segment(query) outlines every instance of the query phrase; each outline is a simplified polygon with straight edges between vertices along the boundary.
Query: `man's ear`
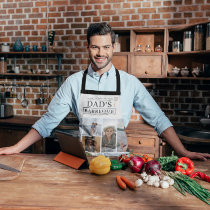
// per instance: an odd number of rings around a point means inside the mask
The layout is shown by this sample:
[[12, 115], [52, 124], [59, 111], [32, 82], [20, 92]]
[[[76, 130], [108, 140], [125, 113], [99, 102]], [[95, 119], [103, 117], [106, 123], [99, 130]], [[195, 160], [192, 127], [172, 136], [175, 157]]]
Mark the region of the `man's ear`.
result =
[[113, 46], [113, 51], [116, 52], [116, 43], [115, 43], [111, 46]]

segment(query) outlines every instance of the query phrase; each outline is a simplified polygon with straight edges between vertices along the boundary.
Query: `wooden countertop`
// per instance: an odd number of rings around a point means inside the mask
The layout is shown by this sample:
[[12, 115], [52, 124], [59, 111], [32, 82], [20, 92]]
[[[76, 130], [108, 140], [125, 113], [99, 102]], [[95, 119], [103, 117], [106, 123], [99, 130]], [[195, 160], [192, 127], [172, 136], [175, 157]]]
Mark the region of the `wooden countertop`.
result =
[[[56, 209], [89, 209], [93, 210], [97, 209], [144, 209], [148, 210], [159, 209], [177, 209], [181, 210], [188, 209], [209, 209], [208, 205], [191, 195], [184, 196], [171, 187], [167, 189], [163, 189], [147, 186], [149, 185], [144, 184], [134, 192], [128, 189], [124, 191], [117, 186], [115, 178], [116, 175], [124, 175], [131, 179], [136, 180], [137, 176], [129, 171], [129, 169], [118, 171], [112, 171], [106, 175], [100, 176], [90, 174], [88, 169], [82, 170], [76, 170], [56, 162], [53, 159], [54, 155], [41, 155], [19, 154], [19, 156], [24, 157], [25, 161], [22, 172], [18, 178], [10, 181], [0, 181], [0, 208], [3, 209]], [[210, 160], [205, 162], [195, 162], [197, 170], [210, 175]], [[210, 184], [203, 181], [197, 181], [206, 188], [210, 189]]]
[[8, 118], [0, 119], [0, 125], [9, 125], [24, 126], [32, 126], [40, 117], [24, 116], [16, 116]]

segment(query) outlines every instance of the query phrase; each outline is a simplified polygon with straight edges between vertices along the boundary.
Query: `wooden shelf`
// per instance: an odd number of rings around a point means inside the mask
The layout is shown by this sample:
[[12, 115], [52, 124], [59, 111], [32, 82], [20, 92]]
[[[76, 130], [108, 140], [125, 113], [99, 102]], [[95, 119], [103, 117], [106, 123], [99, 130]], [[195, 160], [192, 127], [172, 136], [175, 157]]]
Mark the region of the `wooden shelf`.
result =
[[165, 78], [170, 79], [179, 79], [192, 80], [210, 80], [210, 77], [169, 77], [169, 76]]
[[61, 55], [61, 53], [51, 52], [43, 52], [39, 51], [35, 52], [31, 51], [32, 52], [0, 52], [0, 55]]
[[53, 74], [37, 74], [21, 73], [18, 74], [14, 73], [2, 73], [1, 72], [0, 77], [53, 77], [62, 76], [63, 74], [63, 72], [59, 72], [61, 71], [57, 72]]
[[181, 52], [169, 52], [166, 54], [171, 55], [188, 55], [193, 54], [191, 55], [198, 54], [210, 54], [210, 50], [204, 50], [200, 51], [195, 51]]

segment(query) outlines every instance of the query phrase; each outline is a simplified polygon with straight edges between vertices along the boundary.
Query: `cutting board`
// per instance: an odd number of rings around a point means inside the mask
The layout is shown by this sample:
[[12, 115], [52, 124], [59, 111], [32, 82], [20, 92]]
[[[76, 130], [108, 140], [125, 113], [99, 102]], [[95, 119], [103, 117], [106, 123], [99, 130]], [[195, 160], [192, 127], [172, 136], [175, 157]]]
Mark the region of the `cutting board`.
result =
[[[22, 157], [15, 155], [0, 155], [0, 163], [5, 164], [14, 168], [18, 170], [22, 171], [22, 168], [24, 164], [25, 159]], [[0, 180], [12, 180], [18, 177], [21, 173], [14, 172], [6, 170], [0, 168]]]

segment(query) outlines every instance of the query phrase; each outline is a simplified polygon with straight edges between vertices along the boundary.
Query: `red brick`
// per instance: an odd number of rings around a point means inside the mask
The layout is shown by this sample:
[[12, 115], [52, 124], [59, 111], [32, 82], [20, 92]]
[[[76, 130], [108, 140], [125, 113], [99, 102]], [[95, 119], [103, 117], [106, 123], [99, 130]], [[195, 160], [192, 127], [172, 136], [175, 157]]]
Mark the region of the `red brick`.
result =
[[147, 23], [148, 26], [155, 25], [153, 26], [164, 25], [165, 23], [165, 21], [163, 20], [148, 20]]
[[139, 15], [132, 15], [131, 18], [133, 20], [138, 20], [139, 19]]
[[105, 4], [106, 3], [105, 0], [88, 0], [88, 4]]
[[197, 6], [180, 6], [179, 9], [180, 12], [184, 11], [183, 12], [191, 11], [195, 11], [199, 10], [199, 7]]
[[101, 18], [98, 16], [94, 17], [93, 18], [93, 22], [101, 22]]
[[203, 10], [210, 11], [210, 5], [201, 5], [201, 10]]
[[174, 3], [174, 5], [181, 5], [182, 4], [182, 0], [175, 0]]
[[24, 8], [24, 13], [31, 13], [31, 8]]
[[186, 24], [186, 20], [185, 19], [182, 19], [178, 20], [168, 20], [167, 23], [169, 25], [173, 25]]
[[125, 26], [124, 22], [110, 22], [109, 24], [113, 27], [125, 27]]
[[70, 4], [86, 4], [87, 3], [86, 0], [70, 0]]
[[67, 9], [67, 11], [74, 11], [74, 9], [75, 11], [74, 6], [68, 6]]
[[5, 31], [18, 30], [18, 26], [5, 26], [4, 29]]
[[32, 8], [33, 6], [33, 2], [25, 2], [23, 3], [19, 3], [19, 7], [28, 7]]
[[76, 18], [75, 17], [74, 22], [82, 22], [82, 18]]
[[150, 2], [143, 2], [142, 5], [142, 7], [150, 7]]
[[49, 13], [49, 17], [61, 17], [61, 13]]
[[131, 7], [130, 3], [124, 3], [123, 6], [123, 8], [131, 8]]
[[[46, 24], [47, 23], [47, 19], [40, 19], [40, 23], [42, 24]], [[38, 19], [33, 19], [32, 22], [34, 24], [38, 24]]]
[[13, 9], [9, 9], [8, 12], [8, 14], [14, 14], [15, 12], [15, 10]]
[[24, 19], [24, 24], [28, 24], [26, 25], [30, 24], [30, 19], [26, 19], [25, 21]]
[[116, 11], [114, 10], [101, 10], [100, 12], [99, 10], [99, 15], [116, 15]]
[[97, 15], [97, 11], [89, 11], [85, 12], [81, 12], [81, 16], [96, 16]]
[[94, 5], [94, 9], [99, 10], [101, 9], [101, 5]]
[[92, 10], [92, 5], [86, 5], [84, 9], [85, 10]]
[[12, 18], [15, 19], [26, 19], [26, 15], [12, 15]]
[[133, 22], [129, 21], [127, 22], [127, 26], [144, 26], [145, 24], [145, 22], [143, 21], [131, 21]]
[[32, 13], [39, 13], [39, 8], [33, 8], [32, 11]]
[[154, 8], [139, 8], [138, 11], [138, 13], [155, 13], [156, 11], [156, 9]]
[[122, 16], [122, 21], [125, 21], [130, 19], [131, 18], [127, 15], [128, 16]]
[[204, 15], [204, 13], [202, 12], [196, 12], [195, 15], [195, 17], [203, 17]]
[[43, 7], [47, 6], [47, 2], [43, 1], [39, 2], [35, 2], [35, 6], [38, 7]]
[[16, 9], [16, 13], [23, 13], [23, 9]]
[[87, 28], [87, 24], [82, 24], [84, 23], [78, 24], [74, 24], [72, 23], [70, 28]]
[[160, 14], [152, 14], [152, 19], [160, 19]]
[[115, 3], [124, 2], [124, 0], [107, 0], [107, 3]]
[[91, 22], [91, 17], [85, 17], [84, 20], [84, 22]]
[[54, 0], [53, 2], [52, 0], [53, 6], [59, 6], [68, 5], [69, 0], [68, 2], [68, 0], [56, 1]]
[[9, 8], [17, 8], [17, 4], [15, 3], [9, 3], [7, 4], [3, 4], [3, 8], [6, 8], [4, 9]]
[[181, 18], [182, 14], [183, 13], [174, 13], [173, 16], [175, 18]]
[[34, 30], [34, 25], [26, 25], [24, 26], [20, 26], [20, 30]]
[[192, 17], [192, 13], [191, 13], [187, 12], [189, 13], [184, 13], [184, 17], [187, 18], [188, 17]]
[[64, 7], [59, 7], [58, 10], [59, 12], [63, 12], [67, 9]]
[[161, 5], [161, 1], [159, 1], [155, 2], [157, 1], [153, 2], [153, 7], [160, 7]]
[[43, 14], [42, 13], [39, 13], [35, 14], [29, 14], [29, 18], [43, 18]]
[[109, 22], [110, 20], [110, 16], [103, 16], [102, 19], [102, 21]]
[[163, 4], [163, 6], [171, 6], [171, 3], [173, 2], [169, 1], [164, 1]]
[[104, 4], [103, 7], [103, 9], [107, 10], [111, 9], [111, 5], [109, 4]]
[[184, 3], [184, 5], [191, 5], [192, 4], [192, 0], [185, 0]]
[[148, 19], [149, 19], [149, 14], [142, 14], [142, 18], [143, 20]]
[[71, 16], [75, 17], [79, 16], [79, 13], [77, 12], [65, 12], [64, 14], [63, 12], [63, 17], [67, 17]]
[[166, 8], [160, 8], [159, 7], [158, 12], [162, 13], [163, 12], [176, 12], [177, 11], [176, 7], [168, 7]]
[[196, 18], [192, 19], [192, 17], [189, 21], [190, 24], [195, 24], [196, 23], [208, 21], [208, 18]]
[[135, 9], [125, 9], [121, 10], [118, 10], [118, 14], [134, 14], [135, 13]]

